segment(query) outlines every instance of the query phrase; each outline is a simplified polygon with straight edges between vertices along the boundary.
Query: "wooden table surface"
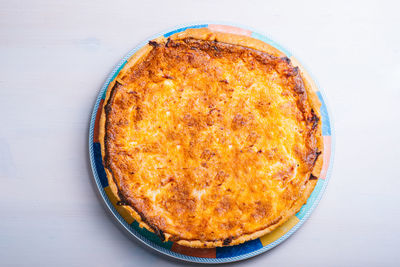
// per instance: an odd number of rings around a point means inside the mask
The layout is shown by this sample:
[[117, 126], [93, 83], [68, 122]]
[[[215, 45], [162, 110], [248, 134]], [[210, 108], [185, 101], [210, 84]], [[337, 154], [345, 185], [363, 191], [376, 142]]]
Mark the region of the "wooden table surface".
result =
[[251, 26], [287, 47], [309, 69], [325, 93], [333, 116], [336, 135], [336, 152], [332, 177], [321, 202], [308, 221], [288, 240], [267, 253], [236, 264], [243, 266], [400, 266], [400, 260], [400, 171], [400, 21], [398, 13], [400, 6], [397, 1], [336, 1], [328, 3], [324, 1], [193, 1], [131, 1], [93, 1], [83, 0], [57, 1], [41, 0], [35, 1], [22, 0], [18, 1], [0, 1], [0, 224], [0, 266], [172, 266], [180, 263], [161, 256], [140, 245], [121, 230], [102, 204], [94, 185], [88, 158], [88, 125], [95, 99], [106, 77], [117, 62], [133, 47], [147, 37], [178, 24], [201, 21], [225, 21]]

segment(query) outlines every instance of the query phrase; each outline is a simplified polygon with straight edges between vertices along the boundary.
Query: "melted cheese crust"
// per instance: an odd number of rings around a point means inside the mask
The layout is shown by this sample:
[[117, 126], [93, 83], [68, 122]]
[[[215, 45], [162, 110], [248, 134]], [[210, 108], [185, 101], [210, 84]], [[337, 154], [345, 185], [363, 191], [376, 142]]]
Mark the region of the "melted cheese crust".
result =
[[163, 238], [188, 244], [193, 241], [205, 246], [228, 245], [234, 240], [282, 223], [299, 209], [299, 199], [303, 205], [310, 176], [319, 154], [319, 120], [308, 101], [302, 78], [297, 68], [293, 67], [289, 60], [237, 45], [207, 40], [186, 38], [179, 40], [162, 40], [151, 44], [139, 62], [130, 67], [124, 74], [119, 76], [105, 104], [104, 158], [109, 178], [115, 183], [120, 199], [137, 213], [146, 225]]

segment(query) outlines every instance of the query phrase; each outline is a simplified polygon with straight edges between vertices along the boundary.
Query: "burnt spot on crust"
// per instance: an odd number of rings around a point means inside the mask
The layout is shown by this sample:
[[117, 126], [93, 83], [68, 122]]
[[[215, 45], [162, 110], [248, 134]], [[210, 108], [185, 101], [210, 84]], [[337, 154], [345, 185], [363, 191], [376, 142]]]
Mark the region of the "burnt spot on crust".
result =
[[165, 185], [170, 183], [175, 182], [175, 177], [173, 176], [167, 176], [167, 177], [161, 180], [161, 186], [165, 186]]
[[[275, 59], [275, 68], [277, 72], [287, 77], [288, 78], [297, 76], [299, 73], [299, 68], [297, 67], [293, 67], [291, 64], [290, 59], [289, 59], [286, 57], [283, 58]], [[287, 66], [289, 65], [290, 67]]]
[[149, 41], [148, 44], [154, 47], [158, 47], [160, 44], [154, 41]]
[[315, 113], [313, 109], [311, 109], [311, 117], [308, 118], [308, 122], [311, 123], [312, 123], [312, 130], [316, 129], [317, 125], [318, 127], [319, 118]]
[[112, 104], [114, 96], [114, 92], [117, 91], [120, 86], [122, 86], [122, 84], [120, 84], [117, 80], [114, 85], [111, 89], [111, 94], [110, 98], [104, 108], [106, 115], [107, 118], [112, 109]]
[[292, 74], [294, 75], [298, 75], [299, 73], [299, 66], [298, 68], [297, 66], [292, 69]]
[[321, 151], [317, 151], [315, 152], [315, 156], [314, 165], [315, 163], [320, 155], [321, 155], [322, 152]]
[[309, 179], [310, 180], [316, 180], [319, 178], [315, 176], [311, 173]]
[[318, 148], [315, 148], [315, 149], [306, 155], [304, 159], [305, 163], [310, 167], [310, 170], [314, 166], [318, 158], [321, 153], [321, 152], [316, 149]]
[[281, 59], [284, 61], [288, 64], [292, 63], [291, 62], [291, 60], [287, 57], [282, 57]]
[[224, 239], [223, 244], [225, 246], [227, 246], [232, 242], [233, 238], [231, 237], [227, 237], [229, 238]]
[[115, 93], [122, 84], [120, 84], [117, 80], [114, 85], [111, 89], [110, 96], [107, 103], [104, 107], [105, 115], [106, 115], [105, 128], [106, 128], [104, 138], [105, 151], [104, 160], [104, 167], [108, 169], [112, 175], [115, 182], [115, 180], [111, 167], [111, 163], [108, 142], [110, 139], [114, 139], [114, 135], [108, 131], [107, 130], [107, 129], [109, 125], [109, 116], [112, 111], [112, 104], [114, 97]]
[[167, 74], [165, 74], [164, 73], [163, 78], [168, 79], [174, 79], [174, 77]]
[[156, 234], [160, 237], [161, 241], [163, 241], [164, 243], [165, 239], [165, 235], [163, 231], [157, 228], [155, 229], [157, 229]]
[[115, 204], [118, 206], [122, 206], [129, 205], [123, 201], [119, 201]]
[[172, 39], [168, 38], [165, 44], [166, 47], [169, 47], [169, 44], [171, 40]]
[[141, 110], [140, 106], [136, 106], [135, 111], [136, 109], [135, 121], [137, 122], [143, 119], [142, 118]]
[[[302, 82], [301, 78], [297, 78], [293, 80], [295, 80], [295, 82], [293, 86], [293, 91], [297, 93], [299, 95], [304, 95], [306, 91], [305, 92], [303, 81]], [[300, 97], [299, 100], [300, 100], [299, 102], [301, 103], [303, 98]]]
[[220, 52], [219, 48], [216, 46], [212, 46], [212, 47], [216, 52]]
[[105, 112], [108, 113], [111, 111], [111, 107], [107, 104], [104, 109], [105, 109]]

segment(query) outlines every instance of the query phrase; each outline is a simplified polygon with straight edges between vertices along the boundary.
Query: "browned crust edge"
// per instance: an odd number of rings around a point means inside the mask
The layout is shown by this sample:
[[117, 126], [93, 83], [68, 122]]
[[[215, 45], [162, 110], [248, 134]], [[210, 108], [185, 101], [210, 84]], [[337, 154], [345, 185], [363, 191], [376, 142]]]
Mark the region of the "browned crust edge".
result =
[[[135, 220], [139, 222], [140, 226], [155, 233], [164, 241], [173, 240], [180, 245], [197, 248], [207, 248], [236, 245], [262, 236], [272, 231], [281, 225], [298, 212], [305, 203], [312, 192], [318, 180], [314, 178], [319, 176], [322, 168], [323, 158], [323, 144], [321, 124], [319, 108], [321, 104], [315, 92], [318, 90], [315, 84], [307, 73], [297, 60], [290, 58], [290, 61], [293, 66], [299, 68], [299, 76], [303, 82], [309, 104], [318, 120], [316, 135], [317, 140], [318, 156], [303, 194], [294, 204], [292, 208], [278, 220], [264, 229], [257, 231], [253, 233], [221, 240], [199, 241], [201, 240], [180, 240], [167, 233], [164, 233], [155, 226], [150, 224], [142, 214], [133, 207], [129, 205], [120, 206], [129, 212]], [[99, 138], [101, 146], [101, 151], [110, 188], [112, 192], [116, 197], [118, 201], [125, 203], [122, 195], [119, 191], [111, 171], [107, 165], [105, 140], [107, 139], [106, 130], [107, 105], [114, 88], [124, 83], [120, 78], [131, 68], [142, 60], [152, 49], [152, 45], [148, 44], [139, 50], [132, 56], [114, 80], [109, 84], [102, 109], [101, 117], [99, 123]], [[244, 46], [274, 55], [280, 57], [286, 56], [275, 48], [259, 40], [250, 37], [226, 33], [212, 31], [206, 28], [199, 29], [189, 29], [183, 32], [168, 37], [175, 40], [187, 38], [193, 38], [203, 40], [213, 40], [221, 42]], [[162, 36], [152, 41], [159, 43], [167, 42], [168, 40]]]

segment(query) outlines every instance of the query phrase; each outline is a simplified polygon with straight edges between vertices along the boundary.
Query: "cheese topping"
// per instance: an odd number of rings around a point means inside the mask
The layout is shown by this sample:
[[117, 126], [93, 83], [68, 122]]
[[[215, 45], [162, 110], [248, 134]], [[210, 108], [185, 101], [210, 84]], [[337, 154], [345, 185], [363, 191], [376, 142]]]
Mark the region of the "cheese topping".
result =
[[299, 73], [286, 58], [278, 58], [268, 54], [236, 45], [188, 38], [183, 40], [172, 40], [165, 43], [152, 43], [153, 49], [138, 63], [116, 82], [106, 107], [106, 166], [110, 171], [124, 201], [134, 208], [150, 226], [170, 235], [173, 240], [196, 240], [205, 241], [220, 240], [252, 233], [268, 227], [293, 211], [292, 206], [302, 194], [318, 154], [315, 134], [315, 124], [319, 122], [307, 101], [307, 96]]

